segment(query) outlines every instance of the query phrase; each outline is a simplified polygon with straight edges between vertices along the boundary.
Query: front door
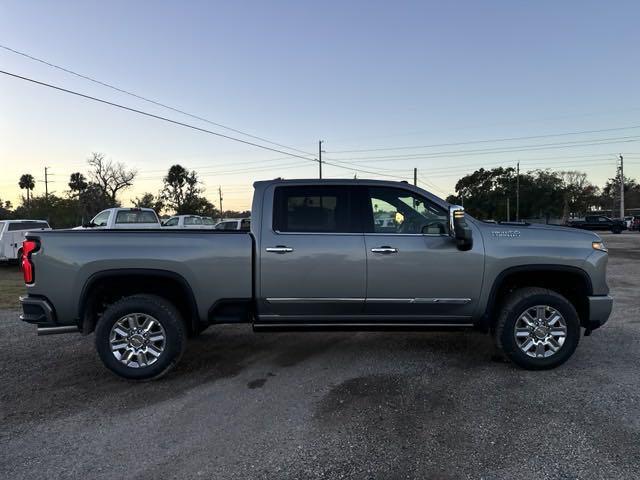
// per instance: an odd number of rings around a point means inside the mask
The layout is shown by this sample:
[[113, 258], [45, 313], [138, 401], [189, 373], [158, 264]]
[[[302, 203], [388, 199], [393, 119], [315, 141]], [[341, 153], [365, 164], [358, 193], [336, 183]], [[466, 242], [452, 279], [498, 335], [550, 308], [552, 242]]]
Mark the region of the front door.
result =
[[314, 186], [277, 186], [266, 192], [266, 198], [273, 194], [273, 212], [263, 211], [259, 258], [260, 291], [258, 296], [260, 316], [257, 321], [274, 323], [305, 322], [315, 319], [320, 322], [345, 321], [363, 313], [366, 281], [366, 259], [364, 237], [357, 217], [354, 213], [355, 197], [354, 190], [347, 186], [318, 185]]
[[445, 209], [412, 191], [394, 187], [368, 187], [368, 206], [371, 220], [365, 239], [367, 259], [367, 293], [365, 313], [383, 317], [391, 317], [397, 322], [440, 323], [447, 324], [468, 323], [477, 304], [482, 283], [484, 263], [482, 242], [477, 231], [473, 231], [477, 239], [472, 250], [464, 252], [457, 249], [455, 242], [449, 235], [448, 213]]

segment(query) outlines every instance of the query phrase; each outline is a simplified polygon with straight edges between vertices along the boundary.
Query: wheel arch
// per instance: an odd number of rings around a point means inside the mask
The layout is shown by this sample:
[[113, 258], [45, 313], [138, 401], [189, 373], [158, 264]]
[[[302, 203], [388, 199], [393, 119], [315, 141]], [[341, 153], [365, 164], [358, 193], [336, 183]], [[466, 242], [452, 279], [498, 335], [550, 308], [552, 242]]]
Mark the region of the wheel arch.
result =
[[542, 287], [556, 292], [566, 297], [575, 307], [583, 326], [587, 325], [589, 317], [589, 307], [587, 297], [593, 294], [593, 288], [591, 280], [587, 272], [579, 267], [564, 265], [542, 264], [531, 264], [506, 268], [496, 276], [489, 294], [486, 307], [480, 323], [483, 329], [494, 329], [498, 310], [502, 300], [506, 295], [518, 288], [525, 287]]
[[194, 293], [186, 279], [178, 273], [160, 269], [120, 268], [100, 271], [93, 274], [88, 278], [83, 287], [79, 298], [77, 308], [80, 330], [85, 334], [91, 333], [94, 329], [103, 307], [102, 302], [107, 301], [111, 303], [120, 298], [137, 294], [153, 294], [158, 295], [173, 303], [182, 315], [189, 334], [201, 330], [201, 325]]

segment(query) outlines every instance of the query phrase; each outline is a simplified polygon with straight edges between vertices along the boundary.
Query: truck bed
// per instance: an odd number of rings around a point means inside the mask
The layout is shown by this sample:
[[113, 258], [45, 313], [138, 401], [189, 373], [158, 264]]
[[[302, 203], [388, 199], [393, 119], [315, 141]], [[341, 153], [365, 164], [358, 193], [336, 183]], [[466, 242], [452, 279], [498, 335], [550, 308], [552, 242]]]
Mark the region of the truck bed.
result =
[[27, 287], [29, 296], [44, 297], [55, 307], [55, 321], [58, 326], [75, 324], [80, 314], [80, 301], [95, 276], [121, 271], [133, 276], [138, 272], [166, 272], [187, 284], [193, 295], [199, 320], [206, 321], [210, 308], [219, 301], [230, 298], [252, 298], [252, 279], [253, 237], [250, 232], [209, 230], [57, 230], [30, 234], [27, 238], [40, 240], [39, 250], [31, 255], [35, 272], [35, 282]]

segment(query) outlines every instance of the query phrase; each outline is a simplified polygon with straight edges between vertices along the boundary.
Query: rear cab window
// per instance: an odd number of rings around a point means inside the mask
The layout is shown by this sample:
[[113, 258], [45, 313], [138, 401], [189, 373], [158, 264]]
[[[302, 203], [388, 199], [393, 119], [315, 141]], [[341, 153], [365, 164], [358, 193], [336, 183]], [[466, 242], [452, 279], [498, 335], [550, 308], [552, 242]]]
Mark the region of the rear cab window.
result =
[[[15, 222], [9, 223], [8, 227], [8, 231], [34, 230], [36, 229], [49, 228], [48, 222], [28, 221], [23, 222]], [[2, 231], [2, 228], [0, 228], [0, 231]]]
[[133, 210], [122, 210], [117, 212], [115, 224], [141, 224], [158, 223], [158, 221], [155, 213], [151, 211]]
[[277, 232], [323, 233], [361, 233], [360, 220], [352, 211], [355, 204], [355, 193], [357, 189], [347, 186], [317, 185], [319, 186], [286, 186], [276, 187], [274, 197], [273, 229]]

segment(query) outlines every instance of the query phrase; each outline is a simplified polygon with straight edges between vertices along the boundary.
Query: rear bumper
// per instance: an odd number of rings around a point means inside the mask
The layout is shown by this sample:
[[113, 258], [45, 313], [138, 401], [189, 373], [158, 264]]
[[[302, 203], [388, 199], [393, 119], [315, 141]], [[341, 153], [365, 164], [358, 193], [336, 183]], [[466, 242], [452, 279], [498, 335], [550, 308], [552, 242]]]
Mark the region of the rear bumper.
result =
[[592, 330], [598, 328], [608, 321], [613, 305], [613, 298], [607, 294], [602, 296], [587, 296], [589, 305], [589, 320], [588, 328]]
[[62, 325], [58, 324], [54, 308], [45, 297], [21, 296], [20, 301], [22, 306], [23, 312], [20, 316], [21, 320], [28, 323], [37, 325], [38, 329], [38, 335], [47, 335], [61, 333], [71, 333], [79, 331], [77, 325]]
[[56, 318], [54, 309], [50, 304], [47, 299], [41, 297], [25, 296], [21, 296], [20, 301], [23, 311], [19, 318], [23, 321], [45, 327], [50, 327], [57, 326]]

